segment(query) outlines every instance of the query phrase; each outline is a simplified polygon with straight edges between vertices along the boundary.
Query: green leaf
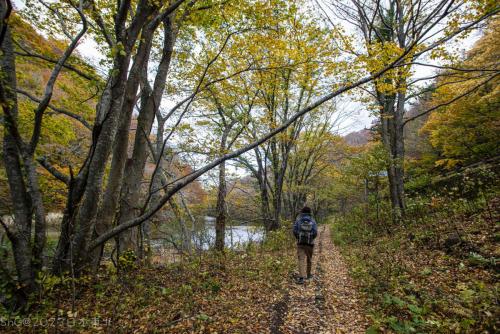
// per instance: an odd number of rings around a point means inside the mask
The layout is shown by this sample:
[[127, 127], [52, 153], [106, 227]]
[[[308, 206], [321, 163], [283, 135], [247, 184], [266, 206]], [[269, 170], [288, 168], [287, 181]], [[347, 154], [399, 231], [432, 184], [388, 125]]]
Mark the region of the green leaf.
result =
[[412, 313], [418, 314], [421, 314], [423, 310], [417, 306], [412, 304], [410, 304], [409, 303], [408, 308]]
[[381, 331], [379, 331], [379, 327], [374, 325], [370, 326], [366, 331], [366, 334], [377, 334]]

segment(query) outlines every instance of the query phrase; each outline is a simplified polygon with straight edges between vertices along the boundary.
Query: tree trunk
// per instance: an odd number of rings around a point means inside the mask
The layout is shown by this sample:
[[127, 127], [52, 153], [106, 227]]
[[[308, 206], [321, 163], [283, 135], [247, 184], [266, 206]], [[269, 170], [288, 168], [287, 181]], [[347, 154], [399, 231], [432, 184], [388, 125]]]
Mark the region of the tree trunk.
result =
[[261, 215], [261, 219], [266, 231], [270, 230], [272, 223], [270, 201], [268, 189], [267, 172], [267, 167], [264, 160], [267, 156], [262, 157], [259, 148], [254, 149], [255, 154], [255, 158], [257, 163], [257, 169], [253, 168], [249, 163], [247, 166], [252, 172], [256, 178], [258, 182], [260, 192]]
[[[126, 83], [127, 73], [130, 60], [130, 56], [123, 56], [119, 55], [115, 61], [115, 66], [118, 70], [118, 75], [114, 76], [112, 80], [111, 91], [111, 100], [109, 110], [105, 111], [105, 115], [103, 123], [94, 127], [101, 127], [100, 131], [97, 133], [97, 137], [93, 137], [94, 146], [89, 165], [89, 173], [86, 179], [86, 185], [84, 195], [78, 211], [76, 215], [74, 223], [76, 227], [72, 253], [79, 264], [83, 264], [88, 259], [86, 251], [86, 246], [89, 240], [93, 225], [95, 224], [95, 216], [101, 196], [102, 190], [102, 185], [105, 169], [116, 132], [120, 114]], [[101, 105], [107, 104], [107, 101], [101, 101]]]
[[29, 195], [30, 195], [32, 208], [34, 212], [35, 224], [34, 243], [33, 241], [32, 258], [33, 272], [35, 273], [42, 269], [43, 263], [43, 254], [46, 242], [46, 215], [43, 200], [38, 181], [38, 175], [36, 171], [36, 167], [32, 156], [25, 155], [24, 162], [24, 168], [25, 166]]
[[[173, 47], [175, 43], [177, 30], [174, 26], [173, 19], [173, 13], [165, 18], [163, 22], [164, 30], [164, 42], [162, 58], [159, 65], [152, 91], [149, 87], [149, 83], [143, 81], [143, 90], [141, 96], [141, 105], [137, 122], [137, 126], [134, 144], [133, 148], [132, 157], [125, 166], [125, 177], [123, 183], [120, 199], [120, 208], [118, 224], [132, 219], [136, 216], [138, 212], [141, 194], [141, 185], [148, 156], [148, 140], [155, 117], [158, 112], [161, 98], [164, 92], [165, 84], [173, 52]], [[157, 139], [162, 142], [164, 123], [159, 116]], [[146, 251], [149, 247], [147, 238], [146, 237]], [[147, 74], [142, 77], [147, 79]], [[145, 227], [146, 232], [150, 227]]]
[[[130, 126], [133, 110], [135, 106], [138, 87], [140, 82], [146, 80], [141, 78], [141, 74], [147, 75], [143, 69], [149, 58], [153, 33], [149, 28], [142, 35], [141, 41], [128, 78], [120, 119], [120, 123], [117, 131], [115, 135], [111, 165], [107, 186], [103, 198], [103, 202], [98, 211], [97, 216], [94, 233], [96, 237], [108, 230], [112, 226], [115, 216], [123, 181], [123, 177], [128, 154]], [[98, 265], [104, 246], [102, 245], [94, 251], [93, 259], [95, 268]], [[137, 252], [138, 248], [133, 250]]]
[[405, 152], [404, 147], [404, 126], [403, 119], [405, 111], [404, 110], [404, 105], [406, 97], [404, 92], [399, 92], [395, 113], [394, 122], [394, 144], [393, 154], [395, 162], [395, 177], [397, 200], [397, 204], [402, 216], [404, 216], [406, 207], [405, 203], [404, 186], [404, 156]]
[[[0, 100], [4, 114], [3, 156], [9, 187], [14, 217], [14, 225], [7, 230], [7, 235], [12, 244], [14, 258], [18, 279], [20, 285], [17, 294], [16, 306], [21, 307], [25, 305], [30, 294], [36, 290], [35, 274], [32, 262], [31, 233], [32, 209], [31, 199], [24, 180], [20, 156], [21, 154], [19, 144], [16, 139], [18, 108], [16, 90], [17, 89], [15, 59], [10, 29], [7, 25], [1, 48], [1, 69], [2, 75], [0, 79]], [[0, 5], [1, 14], [7, 10], [3, 1]]]
[[[215, 243], [215, 249], [218, 251], [224, 251], [224, 247], [227, 210], [226, 209], [226, 191], [227, 193], [226, 184], [226, 165], [223, 161], [219, 166], [219, 174], [218, 178], [219, 182], [218, 187], [218, 191], [216, 209], [216, 217], [215, 230], [216, 234]], [[221, 155], [223, 155], [226, 147], [227, 132], [226, 130], [221, 139], [221, 143], [220, 147]]]
[[[182, 215], [182, 213], [174, 197], [172, 197], [169, 201], [169, 203], [179, 224], [181, 235], [181, 250], [189, 254], [191, 252], [190, 235], [190, 234], [187, 228], [186, 223]], [[166, 179], [163, 181], [167, 181]]]
[[272, 138], [270, 141], [271, 159], [271, 164], [272, 168], [274, 185], [273, 186], [273, 199], [272, 197], [273, 208], [272, 219], [269, 230], [274, 230], [278, 229], [280, 225], [281, 211], [281, 199], [282, 179], [281, 175], [282, 173], [281, 169], [280, 156], [277, 148], [278, 144], [276, 138]]
[[397, 96], [397, 104], [396, 101], [396, 95], [391, 95], [379, 94], [379, 101], [381, 101], [382, 112], [380, 116], [382, 141], [386, 150], [389, 155], [389, 162], [387, 170], [389, 183], [389, 188], [392, 211], [392, 219], [394, 223], [398, 223], [404, 214], [405, 207], [404, 198], [404, 171], [403, 167], [404, 157], [403, 118], [404, 112], [404, 94], [400, 92]]
[[281, 173], [277, 173], [279, 178], [275, 179], [274, 190], [273, 206], [274, 210], [273, 215], [273, 220], [271, 226], [270, 225], [270, 230], [275, 230], [279, 228], [281, 224], [281, 220], [282, 200], [282, 180]]
[[269, 196], [267, 187], [266, 182], [264, 179], [260, 184], [260, 192], [261, 212], [261, 216], [266, 230], [270, 230], [272, 225], [271, 213]]
[[[75, 190], [79, 190], [74, 198], [80, 202], [69, 204], [79, 208], [70, 219], [69, 224], [74, 226], [74, 236], [71, 241], [71, 247], [65, 247], [61, 245], [60, 249], [68, 249], [76, 268], [77, 273], [87, 267], [92, 253], [88, 253], [88, 247], [95, 224], [98, 206], [101, 199], [103, 182], [105, 170], [120, 119], [129, 69], [130, 60], [139, 35], [144, 26], [155, 11], [155, 6], [144, 0], [140, 0], [137, 5], [137, 9], [129, 26], [125, 27], [125, 19], [130, 8], [125, 6], [123, 11], [116, 17], [115, 24], [116, 41], [124, 48], [116, 54], [110, 74], [110, 78], [98, 104], [96, 120], [93, 128], [92, 145], [84, 166], [79, 173]], [[69, 254], [64, 254], [58, 258], [68, 258]], [[65, 263], [55, 263], [57, 267], [62, 267]]]

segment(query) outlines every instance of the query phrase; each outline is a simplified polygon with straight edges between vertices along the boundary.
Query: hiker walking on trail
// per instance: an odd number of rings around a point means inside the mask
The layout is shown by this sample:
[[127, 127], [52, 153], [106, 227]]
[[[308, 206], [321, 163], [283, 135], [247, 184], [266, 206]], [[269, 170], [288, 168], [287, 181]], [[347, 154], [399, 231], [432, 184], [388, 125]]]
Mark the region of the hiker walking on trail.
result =
[[312, 211], [309, 207], [305, 206], [301, 211], [295, 222], [293, 230], [294, 235], [297, 240], [297, 253], [298, 259], [299, 277], [297, 281], [298, 284], [303, 284], [305, 278], [309, 279], [312, 277], [311, 272], [313, 251], [314, 247], [314, 240], [317, 235], [317, 224], [312, 215]]

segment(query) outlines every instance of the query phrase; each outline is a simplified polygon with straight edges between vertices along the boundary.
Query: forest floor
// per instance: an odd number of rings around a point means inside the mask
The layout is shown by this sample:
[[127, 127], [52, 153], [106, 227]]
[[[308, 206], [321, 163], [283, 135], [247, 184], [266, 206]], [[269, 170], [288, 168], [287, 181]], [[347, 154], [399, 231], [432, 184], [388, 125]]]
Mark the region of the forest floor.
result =
[[298, 285], [291, 281], [288, 288], [281, 301], [275, 304], [275, 314], [271, 327], [271, 334], [334, 333], [365, 333], [368, 323], [356, 288], [348, 273], [348, 269], [337, 248], [333, 244], [328, 226], [321, 226], [313, 255], [313, 278], [305, 281], [305, 285]]
[[290, 224], [284, 224], [283, 228], [269, 233], [264, 242], [247, 244], [244, 249], [228, 250], [223, 253], [208, 251], [190, 255], [172, 263], [146, 265], [132, 261], [121, 261], [119, 270], [111, 264], [102, 267], [98, 274], [74, 278], [53, 276], [46, 272], [38, 278], [42, 289], [34, 300], [29, 314], [0, 314], [0, 333], [109, 333], [256, 334], [393, 333], [498, 333], [500, 314], [498, 303], [500, 246], [500, 195], [483, 203], [465, 202], [435, 204], [427, 211], [417, 207], [412, 216], [412, 220], [401, 226], [391, 226], [391, 235], [384, 229], [366, 224], [365, 218], [348, 217], [346, 222], [336, 219], [329, 224], [320, 226], [313, 259], [313, 278], [302, 285], [295, 284], [297, 268], [296, 248]]
[[364, 333], [368, 323], [357, 288], [349, 276], [348, 269], [337, 247], [332, 244], [329, 226], [321, 226], [313, 260], [314, 278], [301, 285], [295, 283], [297, 268], [296, 247], [289, 228], [285, 227], [281, 230], [269, 235], [265, 243], [248, 245], [247, 249], [239, 251], [228, 251], [223, 254], [208, 252], [186, 258], [179, 262], [156, 266], [143, 266], [132, 263], [126, 264], [118, 271], [112, 267], [103, 268], [98, 274], [72, 279], [67, 277], [62, 281], [57, 277], [48, 275], [41, 277], [42, 291], [29, 315], [9, 315], [9, 323], [1, 323], [0, 332], [13, 333], [140, 333], [259, 334], [264, 333], [279, 334]]
[[439, 198], [433, 198], [429, 203], [422, 199], [411, 202], [413, 210], [403, 224], [381, 226], [375, 221], [368, 221], [362, 211], [343, 220], [333, 220], [331, 233], [335, 246], [341, 253], [364, 301], [366, 313], [370, 320], [369, 333], [500, 333], [500, 321], [499, 292], [500, 288], [500, 196], [492, 194], [487, 202], [483, 198], [473, 201]]

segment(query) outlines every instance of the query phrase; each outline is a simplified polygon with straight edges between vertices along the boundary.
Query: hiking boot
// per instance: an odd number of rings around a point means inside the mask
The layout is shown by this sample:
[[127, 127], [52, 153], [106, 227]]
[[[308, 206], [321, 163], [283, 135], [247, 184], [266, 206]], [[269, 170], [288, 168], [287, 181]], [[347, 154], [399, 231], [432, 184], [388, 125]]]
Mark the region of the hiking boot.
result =
[[304, 284], [304, 278], [300, 277], [296, 280], [296, 284], [300, 284], [298, 285]]

